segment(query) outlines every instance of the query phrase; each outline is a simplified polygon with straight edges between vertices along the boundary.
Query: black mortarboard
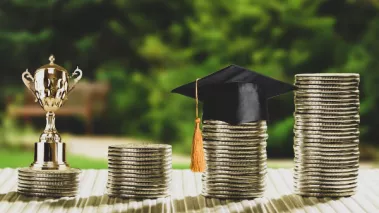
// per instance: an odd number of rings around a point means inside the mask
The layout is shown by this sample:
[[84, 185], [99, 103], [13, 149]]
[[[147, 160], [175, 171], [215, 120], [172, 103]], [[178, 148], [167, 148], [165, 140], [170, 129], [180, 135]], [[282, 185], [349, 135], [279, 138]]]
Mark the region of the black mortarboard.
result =
[[[198, 98], [203, 104], [203, 120], [217, 120], [224, 121], [231, 124], [238, 124], [263, 120], [267, 120], [267, 99], [294, 90], [294, 86], [271, 78], [239, 66], [237, 65], [231, 65], [219, 71], [198, 80]], [[196, 80], [172, 90], [173, 93], [177, 93], [194, 98], [196, 97]]]

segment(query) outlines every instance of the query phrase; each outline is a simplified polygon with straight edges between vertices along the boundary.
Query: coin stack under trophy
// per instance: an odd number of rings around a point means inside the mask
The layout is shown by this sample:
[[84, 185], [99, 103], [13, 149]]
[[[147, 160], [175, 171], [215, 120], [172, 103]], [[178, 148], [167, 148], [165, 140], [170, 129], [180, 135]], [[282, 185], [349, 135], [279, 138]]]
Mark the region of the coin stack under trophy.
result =
[[268, 137], [266, 130], [267, 130], [266, 121], [262, 121], [232, 125], [222, 121], [210, 120], [204, 120], [203, 125], [204, 148], [206, 163], [206, 170], [203, 174], [203, 189], [202, 194], [207, 197], [231, 199], [262, 197], [265, 189], [265, 178], [267, 171], [266, 141]]
[[306, 196], [333, 197], [351, 196], [356, 193], [359, 162], [359, 151], [358, 147], [359, 139], [359, 74], [300, 74], [296, 75], [295, 84], [298, 88], [295, 94], [295, 124], [294, 131], [295, 135], [294, 142], [295, 160], [294, 179], [295, 189], [296, 193]]
[[109, 196], [125, 198], [152, 198], [167, 197], [169, 194], [171, 178], [172, 162], [172, 150], [170, 145], [158, 144], [127, 144], [123, 145], [119, 145], [109, 146], [108, 151], [108, 179], [107, 188]]
[[[47, 123], [44, 132], [41, 134], [39, 142], [35, 143], [34, 161], [29, 168], [22, 168], [18, 170], [18, 192], [27, 196], [54, 197], [76, 196], [78, 190], [80, 170], [72, 168], [66, 163], [65, 154], [65, 143], [62, 142], [59, 134], [55, 127], [55, 113], [64, 103], [76, 84], [82, 78], [82, 72], [78, 67], [70, 77], [66, 69], [54, 64], [54, 56], [49, 56], [50, 63], [39, 68], [35, 71], [34, 78], [27, 70], [22, 74], [22, 78], [25, 84], [31, 91], [42, 108], [47, 112], [46, 117]], [[70, 78], [74, 79], [70, 83]]]

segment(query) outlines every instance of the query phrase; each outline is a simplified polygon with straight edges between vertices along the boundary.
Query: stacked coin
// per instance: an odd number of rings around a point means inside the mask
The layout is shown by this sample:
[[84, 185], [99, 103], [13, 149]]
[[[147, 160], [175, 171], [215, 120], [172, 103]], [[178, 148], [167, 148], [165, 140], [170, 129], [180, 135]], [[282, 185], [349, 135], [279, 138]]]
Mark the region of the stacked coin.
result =
[[295, 76], [296, 79], [295, 84], [298, 88], [295, 94], [295, 122], [294, 131], [295, 135], [294, 142], [295, 161], [294, 176], [295, 192], [303, 196], [335, 197], [350, 196], [356, 193], [359, 162], [359, 151], [358, 147], [359, 139], [359, 74], [341, 74], [300, 74]]
[[222, 121], [210, 120], [203, 121], [203, 129], [204, 147], [206, 162], [206, 170], [203, 174], [202, 181], [203, 181], [202, 194], [207, 197], [230, 199], [240, 199], [262, 197], [265, 189], [265, 178], [267, 171], [266, 141], [268, 136], [266, 132], [267, 126], [265, 121], [254, 122], [235, 125], [231, 125]]
[[154, 198], [165, 197], [169, 195], [169, 188], [171, 180], [172, 160], [172, 150], [170, 145], [158, 144], [126, 144], [124, 145], [119, 145], [109, 146], [108, 151], [108, 179], [107, 188], [109, 196], [125, 198]]
[[22, 168], [18, 170], [18, 187], [17, 191], [21, 194], [28, 196], [45, 197], [68, 197], [75, 196], [78, 191], [79, 182], [80, 170], [71, 168], [68, 168], [64, 170], [37, 170], [29, 168]]

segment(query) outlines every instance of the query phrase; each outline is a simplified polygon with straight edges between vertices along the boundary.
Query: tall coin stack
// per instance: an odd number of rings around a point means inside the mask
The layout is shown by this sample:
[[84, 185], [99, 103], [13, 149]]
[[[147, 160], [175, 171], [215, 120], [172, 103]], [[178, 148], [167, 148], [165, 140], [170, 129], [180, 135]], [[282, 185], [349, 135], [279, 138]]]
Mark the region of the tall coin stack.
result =
[[207, 197], [230, 199], [240, 199], [262, 197], [265, 189], [265, 178], [267, 171], [266, 141], [268, 137], [266, 132], [267, 126], [265, 121], [254, 122], [235, 125], [231, 125], [223, 121], [209, 120], [203, 121], [203, 129], [204, 147], [206, 162], [206, 170], [203, 174], [202, 181], [203, 181], [202, 194]]
[[295, 76], [295, 84], [298, 88], [295, 94], [295, 124], [294, 131], [295, 135], [294, 142], [295, 161], [294, 178], [295, 193], [306, 196], [329, 197], [339, 197], [350, 196], [355, 194], [357, 186], [357, 180], [359, 165], [359, 151], [358, 147], [359, 139], [359, 125], [360, 121], [359, 114], [359, 74], [299, 74]]
[[172, 150], [170, 145], [158, 144], [127, 144], [123, 145], [119, 145], [109, 146], [108, 151], [108, 179], [107, 188], [109, 196], [125, 198], [152, 198], [167, 197], [169, 194], [171, 178], [172, 162]]

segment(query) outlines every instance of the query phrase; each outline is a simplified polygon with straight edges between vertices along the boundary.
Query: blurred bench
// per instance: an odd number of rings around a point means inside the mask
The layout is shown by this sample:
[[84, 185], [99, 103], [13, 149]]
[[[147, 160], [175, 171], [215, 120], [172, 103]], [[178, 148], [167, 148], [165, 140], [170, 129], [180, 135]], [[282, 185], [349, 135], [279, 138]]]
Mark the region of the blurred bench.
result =
[[[70, 93], [66, 102], [56, 113], [58, 117], [65, 116], [78, 116], [83, 118], [85, 122], [86, 133], [92, 133], [93, 128], [92, 124], [94, 115], [104, 112], [105, 108], [106, 99], [109, 89], [109, 85], [105, 83], [95, 83], [79, 82], [75, 87], [72, 93]], [[12, 104], [12, 100], [8, 105], [8, 109], [7, 111], [10, 116], [17, 117], [24, 117], [25, 119], [31, 117], [37, 117], [44, 116], [46, 113], [39, 105], [38, 103], [34, 102], [35, 99], [31, 92], [25, 87], [24, 96], [24, 102], [22, 105], [18, 105]]]

